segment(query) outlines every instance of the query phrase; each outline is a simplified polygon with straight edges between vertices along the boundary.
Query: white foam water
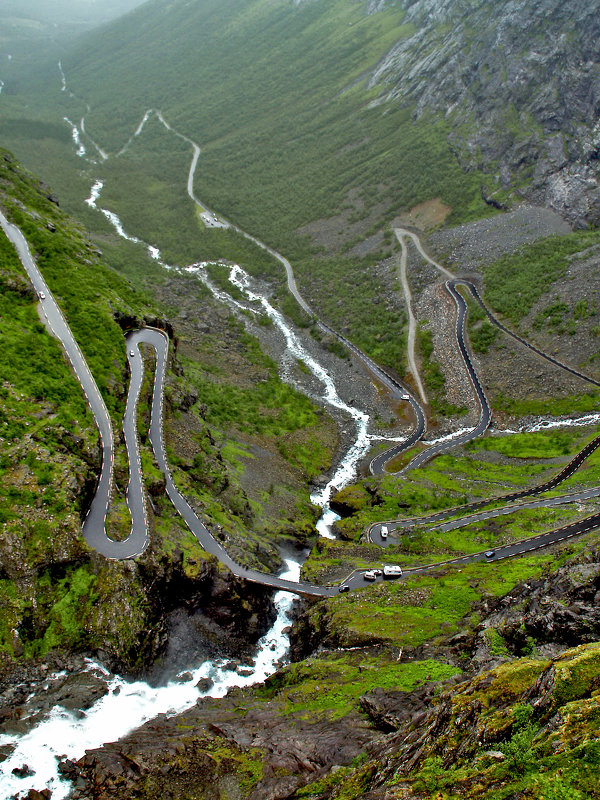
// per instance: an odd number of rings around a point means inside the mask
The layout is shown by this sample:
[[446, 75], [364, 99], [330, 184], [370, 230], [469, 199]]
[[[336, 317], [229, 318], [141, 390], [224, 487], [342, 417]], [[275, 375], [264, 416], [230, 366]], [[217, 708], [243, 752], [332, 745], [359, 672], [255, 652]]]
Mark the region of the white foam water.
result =
[[162, 260], [160, 250], [154, 246], [147, 244], [137, 237], [129, 235], [125, 230], [123, 225], [118, 215], [107, 209], [98, 206], [97, 201], [99, 198], [104, 184], [102, 180], [96, 180], [92, 186], [90, 195], [84, 202], [95, 210], [100, 211], [112, 225], [119, 236], [124, 239], [131, 242], [144, 245], [147, 249], [148, 253], [152, 259], [157, 261], [163, 266], [167, 266]]
[[[7, 798], [18, 792], [26, 794], [32, 788], [39, 790], [46, 787], [52, 791], [52, 800], [65, 800], [73, 786], [58, 773], [58, 761], [65, 757], [72, 760], [82, 758], [86, 750], [100, 747], [106, 742], [115, 741], [159, 714], [174, 715], [182, 712], [194, 705], [199, 697], [223, 697], [229, 689], [262, 682], [278, 668], [289, 650], [289, 636], [284, 631], [292, 623], [291, 612], [296, 596], [280, 590], [273, 599], [278, 613], [275, 622], [259, 642], [253, 667], [248, 667], [249, 674], [240, 675], [234, 670], [225, 668], [225, 662], [207, 661], [190, 672], [191, 676], [187, 681], [173, 680], [165, 686], [154, 687], [143, 681], [128, 682], [117, 676], [108, 679], [109, 693], [95, 703], [81, 719], [59, 706], [55, 706], [46, 719], [24, 735], [0, 735], [0, 745], [15, 745], [14, 751], [0, 766], [0, 797]], [[300, 564], [292, 559], [285, 559], [286, 569], [280, 576], [297, 582], [300, 575]], [[25, 765], [35, 770], [34, 776], [22, 778], [12, 773]], [[215, 682], [208, 691], [200, 691], [196, 685], [201, 678], [210, 678]], [[90, 662], [90, 669], [105, 671], [100, 665]]]
[[80, 132], [78, 128], [66, 115], [63, 119], [70, 126], [72, 130], [72, 137], [75, 144], [77, 148], [76, 154], [80, 157], [86, 157], [86, 149], [80, 138]]
[[575, 418], [541, 419], [533, 424], [521, 427], [520, 432], [537, 432], [550, 429], [562, 427], [583, 426], [592, 425], [600, 423], [600, 414], [590, 414], [581, 417]]
[[61, 79], [61, 91], [65, 93], [67, 86], [66, 81], [66, 77], [63, 70], [61, 60], [59, 60], [58, 63], [58, 68], [60, 73]]
[[473, 428], [463, 428], [441, 437], [433, 440], [423, 441], [423, 444], [429, 446], [450, 441], [454, 439], [458, 438], [464, 434], [472, 432]]

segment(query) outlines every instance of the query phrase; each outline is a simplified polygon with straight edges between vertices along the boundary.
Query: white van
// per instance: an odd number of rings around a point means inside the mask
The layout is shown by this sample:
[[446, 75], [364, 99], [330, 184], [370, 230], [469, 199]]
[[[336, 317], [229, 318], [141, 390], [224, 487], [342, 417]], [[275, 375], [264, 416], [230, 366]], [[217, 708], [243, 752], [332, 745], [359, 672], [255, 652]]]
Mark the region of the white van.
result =
[[384, 567], [383, 572], [384, 578], [397, 578], [402, 577], [402, 570], [400, 566], [394, 565], [388, 565]]
[[380, 534], [382, 539], [387, 539], [389, 531], [387, 526], [382, 524]]

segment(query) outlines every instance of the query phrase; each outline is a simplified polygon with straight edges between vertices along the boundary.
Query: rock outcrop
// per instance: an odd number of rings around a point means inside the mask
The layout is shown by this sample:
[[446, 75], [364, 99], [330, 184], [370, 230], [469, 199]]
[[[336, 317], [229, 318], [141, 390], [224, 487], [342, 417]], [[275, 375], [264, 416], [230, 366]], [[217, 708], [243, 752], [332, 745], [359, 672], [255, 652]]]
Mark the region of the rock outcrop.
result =
[[414, 33], [393, 46], [369, 79], [371, 87], [382, 84], [386, 87], [375, 103], [398, 103], [414, 106], [417, 119], [433, 114], [443, 117], [451, 127], [450, 140], [465, 169], [479, 168], [493, 176], [494, 185], [486, 187], [484, 195], [495, 207], [511, 191], [554, 209], [576, 226], [600, 222], [600, 193], [599, 178], [600, 126], [597, 119], [600, 106], [600, 18], [598, 4], [575, 0], [504, 1], [491, 4], [482, 0], [459, 2], [452, 0], [401, 0], [406, 9], [406, 23], [414, 25]]
[[208, 800], [222, 800], [226, 797], [244, 797], [250, 800], [279, 800], [293, 796], [296, 790], [326, 774], [331, 769], [349, 765], [361, 752], [366, 744], [379, 738], [357, 714], [338, 720], [311, 720], [281, 714], [277, 704], [257, 704], [253, 692], [246, 690], [234, 690], [223, 700], [203, 699], [193, 708], [178, 717], [159, 716], [121, 741], [90, 752], [76, 764], [63, 764], [62, 771], [78, 783], [72, 796], [74, 800], [97, 800], [178, 797], [189, 796], [192, 787]]

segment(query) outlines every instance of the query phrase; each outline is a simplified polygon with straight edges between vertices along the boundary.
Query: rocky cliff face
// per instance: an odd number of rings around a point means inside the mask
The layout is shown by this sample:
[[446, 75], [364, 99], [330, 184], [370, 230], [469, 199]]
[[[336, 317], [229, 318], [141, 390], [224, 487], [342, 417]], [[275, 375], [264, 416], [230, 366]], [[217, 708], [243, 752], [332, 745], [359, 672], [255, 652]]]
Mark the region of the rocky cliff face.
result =
[[[600, 5], [582, 0], [505, 0], [501, 2], [440, 0], [401, 0], [406, 7], [406, 22], [414, 25], [414, 34], [396, 43], [371, 76], [370, 85], [384, 84], [385, 88], [376, 103], [415, 105], [415, 118], [441, 114], [451, 125], [450, 139], [465, 169], [478, 167], [494, 176], [487, 193], [501, 202], [507, 194], [524, 195], [536, 203], [551, 206], [577, 226], [600, 222], [599, 154], [600, 150]], [[377, 12], [377, 4], [371, 3], [370, 8]]]
[[[192, 790], [214, 800], [233, 796], [253, 800], [293, 800], [297, 798], [361, 800], [391, 800], [456, 796], [487, 799], [502, 786], [503, 796], [526, 798], [594, 797], [594, 765], [598, 763], [597, 719], [600, 684], [598, 666], [600, 655], [598, 614], [594, 610], [599, 586], [600, 552], [593, 549], [572, 560], [565, 568], [534, 582], [523, 582], [502, 598], [474, 609], [481, 622], [472, 630], [466, 618], [464, 632], [417, 649], [405, 648], [380, 674], [377, 649], [356, 643], [350, 650], [324, 653], [321, 645], [313, 656], [274, 675], [265, 686], [233, 691], [223, 700], [203, 699], [180, 717], [155, 719], [121, 741], [87, 753], [77, 764], [65, 762], [61, 770], [76, 781], [75, 797], [83, 799], [187, 797]], [[351, 662], [358, 666], [356, 681], [368, 680], [374, 686], [357, 698], [358, 707], [324, 714], [314, 706], [331, 671], [342, 681]], [[424, 663], [432, 671], [435, 660], [455, 661], [464, 671], [444, 681], [431, 682], [432, 675], [424, 672], [426, 682], [406, 692], [389, 680], [389, 670], [407, 671]], [[543, 794], [548, 780], [563, 793]]]

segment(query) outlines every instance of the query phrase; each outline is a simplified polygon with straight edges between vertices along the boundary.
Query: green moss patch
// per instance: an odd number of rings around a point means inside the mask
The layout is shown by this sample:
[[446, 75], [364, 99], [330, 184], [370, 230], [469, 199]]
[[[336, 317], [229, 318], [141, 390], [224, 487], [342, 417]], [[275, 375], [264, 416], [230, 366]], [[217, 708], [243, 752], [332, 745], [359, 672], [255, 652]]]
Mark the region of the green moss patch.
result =
[[270, 699], [277, 698], [282, 704], [282, 713], [295, 714], [312, 719], [318, 714], [334, 720], [358, 709], [358, 700], [364, 694], [376, 688], [409, 691], [427, 682], [443, 680], [461, 672], [456, 667], [431, 659], [406, 663], [398, 663], [392, 654], [371, 655], [366, 651], [360, 652], [344, 652], [312, 658], [285, 668], [267, 680], [263, 689], [259, 690], [259, 696]]

